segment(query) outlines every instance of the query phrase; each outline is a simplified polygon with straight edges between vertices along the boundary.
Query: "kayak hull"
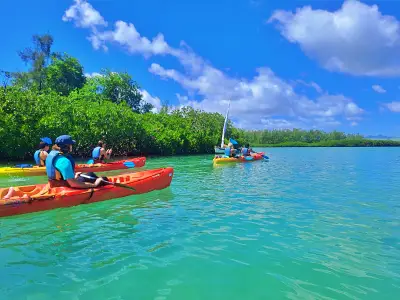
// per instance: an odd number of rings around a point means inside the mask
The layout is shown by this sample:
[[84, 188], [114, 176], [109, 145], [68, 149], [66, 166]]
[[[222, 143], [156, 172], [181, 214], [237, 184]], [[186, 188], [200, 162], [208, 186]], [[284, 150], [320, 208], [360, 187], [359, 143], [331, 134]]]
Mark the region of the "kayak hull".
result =
[[75, 189], [64, 187], [49, 188], [47, 184], [42, 184], [27, 186], [12, 187], [0, 189], [0, 217], [10, 216], [60, 208], [92, 203], [102, 201], [133, 195], [147, 193], [156, 190], [160, 190], [170, 186], [174, 172], [173, 168], [162, 168], [157, 169], [108, 177], [110, 182], [118, 182], [133, 187], [135, 191], [125, 188], [109, 185], [96, 188], [84, 189]]
[[[133, 159], [117, 161], [108, 163], [88, 164], [77, 164], [75, 170], [77, 172], [94, 172], [109, 171], [127, 169], [129, 168], [125, 165], [131, 166], [133, 162], [135, 168], [139, 168], [144, 166], [146, 162], [146, 157], [139, 157]], [[40, 176], [46, 174], [46, 169], [47, 168], [43, 167], [34, 166], [29, 168], [9, 167], [0, 168], [0, 176], [8, 175], [25, 176]]]
[[264, 152], [260, 152], [262, 153], [253, 154], [250, 156], [245, 157], [243, 156], [238, 157], [240, 158], [228, 157], [216, 157], [213, 159], [213, 163], [216, 164], [220, 164], [239, 163], [250, 162], [259, 160], [263, 159]]

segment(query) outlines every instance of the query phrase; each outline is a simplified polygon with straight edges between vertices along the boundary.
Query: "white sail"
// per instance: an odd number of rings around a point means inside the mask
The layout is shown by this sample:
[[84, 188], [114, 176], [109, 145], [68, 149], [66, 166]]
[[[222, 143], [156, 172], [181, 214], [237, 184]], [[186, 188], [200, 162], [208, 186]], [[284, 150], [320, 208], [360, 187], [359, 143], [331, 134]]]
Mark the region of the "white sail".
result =
[[229, 100], [228, 108], [225, 119], [222, 133], [221, 144], [221, 148], [224, 148], [224, 139], [226, 128], [228, 118], [230, 107], [230, 102]]

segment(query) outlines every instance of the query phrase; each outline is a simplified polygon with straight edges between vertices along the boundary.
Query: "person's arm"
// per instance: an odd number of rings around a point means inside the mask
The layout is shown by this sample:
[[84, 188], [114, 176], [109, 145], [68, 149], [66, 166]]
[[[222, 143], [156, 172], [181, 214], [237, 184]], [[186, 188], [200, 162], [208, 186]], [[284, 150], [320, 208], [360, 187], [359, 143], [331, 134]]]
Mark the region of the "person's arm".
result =
[[[96, 183], [83, 182], [79, 181], [74, 173], [71, 163], [67, 158], [63, 157], [60, 158], [56, 160], [55, 166], [59, 171], [64, 179], [65, 179], [72, 188], [93, 188], [99, 186], [102, 181], [102, 178], [97, 178], [95, 182]], [[77, 173], [78, 176], [81, 173]]]
[[44, 161], [45, 161], [48, 155], [49, 154], [45, 151], [41, 151], [40, 154], [40, 159]]

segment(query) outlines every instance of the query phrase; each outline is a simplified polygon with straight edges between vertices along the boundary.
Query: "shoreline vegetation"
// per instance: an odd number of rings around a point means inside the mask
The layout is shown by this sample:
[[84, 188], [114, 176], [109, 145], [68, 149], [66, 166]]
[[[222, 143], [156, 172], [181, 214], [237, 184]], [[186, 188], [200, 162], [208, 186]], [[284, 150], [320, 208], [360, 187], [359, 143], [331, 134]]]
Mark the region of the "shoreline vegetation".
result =
[[[49, 137], [53, 140], [60, 135], [69, 133], [77, 142], [73, 155], [77, 157], [88, 157], [99, 140], [105, 140], [115, 156], [158, 156], [214, 153], [214, 147], [219, 144], [225, 117], [218, 113], [209, 113], [188, 107], [173, 109], [165, 103], [156, 114], [152, 104], [146, 102], [139, 86], [127, 72], [113, 72], [107, 69], [94, 76], [85, 76], [84, 69], [77, 59], [67, 54], [52, 51], [53, 39], [50, 35], [33, 35], [32, 46], [17, 53], [29, 68], [24, 72], [11, 72], [0, 69], [0, 160], [12, 161], [31, 160], [41, 137]], [[248, 131], [235, 128], [230, 120], [227, 125], [226, 138], [232, 137], [241, 144], [248, 143], [254, 147], [262, 145], [269, 147], [349, 147], [400, 146], [400, 141], [373, 140], [367, 139], [360, 135], [347, 134], [335, 131], [327, 133], [319, 130], [276, 130]]]
[[319, 142], [308, 143], [304, 142], [288, 142], [273, 144], [254, 144], [253, 147], [268, 147], [272, 148], [281, 147], [400, 147], [400, 141], [388, 140], [374, 140], [363, 139], [359, 140], [334, 140]]

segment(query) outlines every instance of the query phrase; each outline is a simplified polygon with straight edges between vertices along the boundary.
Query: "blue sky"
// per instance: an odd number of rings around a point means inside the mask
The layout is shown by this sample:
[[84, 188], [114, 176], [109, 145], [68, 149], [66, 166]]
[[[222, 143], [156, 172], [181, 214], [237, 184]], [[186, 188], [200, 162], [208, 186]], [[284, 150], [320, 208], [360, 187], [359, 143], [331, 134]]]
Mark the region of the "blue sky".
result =
[[329, 131], [334, 129], [365, 134], [382, 134], [400, 137], [400, 3], [393, 1], [320, 1], [212, 0], [194, 1], [166, 0], [56, 0], [27, 1], [21, 0], [16, 2], [5, 0], [0, 11], [3, 44], [0, 48], [0, 69], [15, 71], [26, 68], [15, 52], [29, 45], [33, 34], [51, 33], [55, 39], [54, 50], [66, 52], [80, 60], [88, 76], [96, 75], [102, 68], [129, 72], [141, 86], [145, 99], [158, 107], [163, 103], [176, 107], [187, 104], [208, 111], [216, 111], [224, 114], [231, 99], [231, 118], [237, 126], [248, 129], [275, 128], [317, 128]]

